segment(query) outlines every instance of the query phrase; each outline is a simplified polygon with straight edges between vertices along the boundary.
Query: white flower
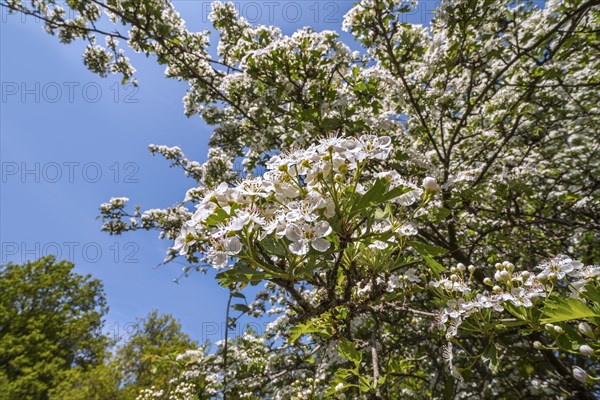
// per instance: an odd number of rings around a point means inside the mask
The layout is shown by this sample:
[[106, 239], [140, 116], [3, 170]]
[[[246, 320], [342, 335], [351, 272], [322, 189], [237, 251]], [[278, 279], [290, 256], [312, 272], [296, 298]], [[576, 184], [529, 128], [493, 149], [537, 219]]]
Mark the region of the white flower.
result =
[[422, 185], [425, 190], [429, 192], [436, 192], [439, 190], [439, 186], [436, 179], [432, 177], [425, 177], [423, 181]]
[[187, 224], [192, 226], [204, 222], [211, 215], [212, 215], [217, 206], [214, 202], [207, 202], [206, 203], [202, 203], [196, 206], [196, 210], [191, 219]]
[[543, 270], [538, 276], [538, 280], [540, 276], [548, 278], [551, 274], [555, 274], [557, 279], [563, 279], [567, 275], [578, 275], [578, 272], [582, 269], [583, 265], [581, 262], [572, 260], [568, 257], [563, 255], [559, 255], [547, 263], [541, 264], [538, 268]]
[[592, 329], [590, 325], [586, 322], [581, 322], [580, 324], [579, 322], [578, 328], [579, 332], [591, 338], [594, 338], [594, 334]]
[[212, 191], [208, 192], [205, 197], [205, 202], [215, 200], [218, 204], [223, 205], [227, 204], [231, 195], [231, 193], [234, 189], [230, 188], [226, 182], [223, 182], [218, 185], [218, 187]]
[[193, 228], [185, 224], [182, 226], [180, 235], [176, 239], [174, 244], [173, 249], [178, 250], [180, 255], [186, 255], [190, 246], [197, 242], [194, 240], [187, 242], [188, 234], [192, 234], [196, 232]]
[[409, 268], [409, 269], [405, 271], [403, 275], [411, 282], [413, 283], [416, 282], [421, 282], [421, 280], [419, 276], [417, 274], [417, 269], [413, 268]]
[[392, 149], [391, 142], [391, 138], [388, 136], [362, 135], [359, 139], [359, 146], [352, 150], [356, 155], [357, 161], [362, 161], [368, 157], [383, 160], [387, 159]]
[[408, 206], [413, 204], [417, 202], [422, 194], [423, 190], [419, 188], [413, 188], [413, 189], [406, 193], [400, 196], [396, 197], [393, 201], [398, 203], [403, 206]]
[[[289, 211], [286, 215], [286, 219], [290, 222], [296, 222], [300, 220], [307, 222], [313, 222], [319, 217], [314, 212], [318, 206], [322, 204], [319, 200], [310, 202], [307, 198], [306, 200], [293, 201], [288, 204]], [[320, 199], [323, 203], [324, 206], [324, 200]]]
[[581, 345], [579, 348], [580, 353], [586, 356], [590, 356], [594, 354], [594, 352], [593, 348], [588, 345]]
[[247, 197], [252, 197], [256, 196], [265, 198], [271, 194], [274, 190], [273, 184], [269, 181], [265, 180], [261, 177], [255, 177], [257, 178], [243, 180], [237, 187], [239, 191], [240, 195]]
[[242, 229], [248, 225], [252, 226], [253, 222], [257, 221], [257, 216], [245, 210], [241, 210], [237, 212], [235, 217], [231, 219], [230, 223], [227, 227], [227, 231], [231, 232], [234, 231], [238, 231]]
[[419, 232], [418, 231], [415, 227], [415, 226], [410, 223], [406, 223], [399, 228], [399, 232], [404, 236], [411, 236], [415, 235]]
[[234, 255], [240, 252], [243, 246], [239, 238], [235, 236], [222, 239], [218, 238], [215, 241], [214, 247], [208, 252], [207, 257], [209, 263], [218, 269], [222, 268], [226, 265], [228, 256]]
[[532, 303], [525, 290], [526, 289], [520, 288], [513, 288], [511, 291], [512, 299], [510, 300], [515, 306], [520, 307], [518, 306], [531, 307]]
[[326, 221], [321, 221], [312, 226], [306, 223], [292, 224], [288, 225], [285, 232], [286, 238], [292, 242], [289, 247], [291, 252], [294, 254], [301, 255], [308, 253], [310, 244], [315, 250], [323, 252], [330, 248], [330, 243], [324, 238], [333, 230]]
[[581, 368], [577, 366], [574, 366], [572, 371], [575, 379], [583, 383], [587, 383], [590, 379], [590, 378], [586, 371]]

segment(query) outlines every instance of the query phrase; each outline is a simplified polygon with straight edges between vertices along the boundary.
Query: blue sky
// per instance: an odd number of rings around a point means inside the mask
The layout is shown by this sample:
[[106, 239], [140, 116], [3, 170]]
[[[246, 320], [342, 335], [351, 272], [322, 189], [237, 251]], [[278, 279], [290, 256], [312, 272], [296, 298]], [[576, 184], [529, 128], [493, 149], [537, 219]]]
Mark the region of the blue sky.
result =
[[[74, 261], [78, 272], [92, 275], [103, 281], [110, 309], [104, 330], [111, 335], [127, 335], [135, 318], [145, 316], [153, 309], [172, 314], [182, 322], [185, 331], [199, 341], [220, 339], [227, 294], [210, 275], [194, 274], [177, 285], [171, 281], [180, 274], [180, 264], [156, 267], [163, 259], [168, 242], [158, 240], [158, 232], [140, 232], [114, 238], [100, 231], [101, 222], [95, 219], [99, 205], [114, 196], [126, 196], [144, 209], [168, 207], [181, 200], [193, 183], [178, 170], [168, 168], [168, 162], [160, 157], [152, 157], [146, 148], [150, 143], [181, 147], [189, 158], [204, 162], [211, 128], [198, 117], [185, 118], [181, 101], [187, 85], [164, 78], [164, 68], [152, 59], [129, 54], [138, 72], [139, 89], [119, 86], [119, 77], [101, 78], [87, 71], [82, 62], [83, 43], [66, 45], [44, 32], [42, 22], [9, 14], [2, 8], [0, 23], [0, 79], [2, 86], [0, 102], [0, 263], [28, 261], [49, 253]], [[278, 25], [286, 34], [309, 24], [319, 30], [340, 30], [342, 17], [352, 5], [351, 1], [234, 2], [241, 14], [253, 22]], [[196, 1], [173, 1], [192, 31], [209, 28], [207, 18], [210, 2]], [[427, 1], [410, 21], [426, 20], [437, 2]]]

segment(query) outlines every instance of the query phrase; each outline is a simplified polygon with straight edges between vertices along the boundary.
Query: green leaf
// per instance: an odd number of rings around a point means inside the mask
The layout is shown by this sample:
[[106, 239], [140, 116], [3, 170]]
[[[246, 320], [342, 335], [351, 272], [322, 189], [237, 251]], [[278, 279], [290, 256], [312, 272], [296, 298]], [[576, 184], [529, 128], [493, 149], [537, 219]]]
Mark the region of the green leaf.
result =
[[387, 183], [382, 179], [378, 179], [369, 190], [356, 201], [353, 208], [353, 211], [358, 211], [369, 206], [379, 203], [387, 187]]
[[497, 349], [495, 344], [490, 341], [484, 350], [482, 357], [482, 361], [487, 364], [492, 371], [495, 372], [497, 371], [498, 367]]
[[423, 256], [423, 258], [431, 269], [436, 277], [439, 277], [440, 274], [445, 271], [445, 268], [439, 263], [429, 256]]
[[563, 330], [565, 334], [558, 335], [557, 342], [561, 348], [567, 351], [578, 353], [580, 346], [586, 344], [586, 340], [572, 327], [568, 323], [564, 323], [559, 325]]
[[590, 283], [585, 286], [585, 291], [583, 291], [582, 295], [586, 298], [590, 300], [594, 305], [600, 305], [600, 287], [599, 287], [592, 283]]
[[250, 311], [250, 309], [247, 305], [243, 304], [235, 304], [231, 306], [234, 310], [239, 311], [243, 313], [246, 313]]
[[409, 241], [408, 244], [414, 248], [420, 255], [425, 256], [435, 257], [440, 256], [445, 254], [448, 250], [441, 247], [424, 243], [417, 241]]
[[345, 339], [343, 339], [338, 347], [339, 352], [342, 357], [346, 358], [352, 362], [357, 366], [359, 365], [362, 360], [362, 354], [356, 349], [355, 344]]
[[401, 186], [397, 186], [383, 195], [380, 201], [381, 203], [388, 202], [400, 196], [413, 190], [413, 189], [407, 187]]
[[436, 217], [437, 221], [441, 221], [445, 219], [451, 214], [451, 210], [450, 210], [446, 208], [441, 208], [437, 210], [437, 215]]
[[229, 215], [225, 210], [221, 208], [217, 208], [206, 220], [205, 223], [210, 226], [215, 226], [222, 222], [229, 217]]
[[548, 317], [540, 319], [542, 323], [554, 323], [564, 321], [596, 317], [600, 317], [600, 315], [594, 312], [584, 303], [580, 300], [573, 298], [566, 299], [560, 299], [553, 301], [548, 301], [543, 309], [540, 311]]
[[369, 379], [363, 375], [360, 375], [359, 378], [359, 387], [360, 391], [366, 393], [370, 391], [371, 391], [372, 388], [371, 383]]
[[262, 247], [268, 252], [272, 254], [274, 254], [278, 256], [286, 256], [286, 249], [281, 243], [281, 242], [269, 236], [268, 235], [261, 243]]
[[295, 326], [290, 328], [290, 332], [289, 339], [291, 343], [295, 342], [300, 336], [311, 333], [315, 333], [321, 336], [326, 339], [331, 338], [331, 334], [328, 330], [328, 326], [326, 323], [320, 322], [311, 321], [306, 323]]

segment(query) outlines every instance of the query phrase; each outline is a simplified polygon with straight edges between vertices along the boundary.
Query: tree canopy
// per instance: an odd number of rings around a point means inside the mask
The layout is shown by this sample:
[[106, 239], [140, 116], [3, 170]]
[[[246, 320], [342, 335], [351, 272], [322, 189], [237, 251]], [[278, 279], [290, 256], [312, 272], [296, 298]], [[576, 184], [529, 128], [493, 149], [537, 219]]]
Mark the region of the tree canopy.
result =
[[0, 267], [0, 349], [0, 397], [7, 399], [48, 399], [48, 391], [59, 383], [71, 368], [90, 368], [102, 362], [107, 342], [101, 331], [102, 321], [107, 309], [102, 285], [100, 281], [73, 272], [74, 264], [64, 261], [57, 262], [51, 256], [20, 265], [10, 263]]
[[76, 273], [72, 263], [65, 261], [57, 262], [51, 255], [22, 265], [10, 263], [0, 268], [0, 399], [13, 400], [21, 399], [66, 400], [135, 400], [143, 389], [169, 387], [172, 380], [179, 378], [180, 372], [172, 363], [178, 355], [198, 346], [182, 329], [181, 325], [173, 316], [155, 311], [133, 324], [129, 336], [116, 340], [104, 334], [102, 328], [107, 309], [102, 282]]
[[[402, 16], [418, 4], [393, 0], [361, 0], [348, 12], [342, 25], [363, 47], [355, 52], [333, 32], [304, 28], [289, 36], [276, 27], [253, 25], [239, 16], [231, 3], [214, 3], [210, 19], [219, 42], [213, 49], [208, 32], [191, 32], [171, 2], [164, 0], [71, 0], [69, 14], [55, 1], [0, 0], [5, 7], [43, 18], [48, 31], [67, 44], [77, 39], [88, 41], [83, 63], [98, 75], [121, 74], [124, 82], [136, 79], [122, 42], [134, 51], [153, 56], [166, 67], [166, 76], [190, 83], [184, 100], [186, 115], [199, 115], [214, 127], [206, 163], [191, 162], [178, 147], [149, 146], [196, 181], [180, 203], [163, 210], [128, 209], [126, 198], [114, 198], [100, 207], [104, 230], [114, 235], [141, 229], [157, 229], [173, 243], [166, 261], [182, 256], [188, 264], [183, 274], [210, 266], [218, 268], [218, 282], [231, 291], [232, 299], [243, 299], [247, 285], [265, 285], [253, 302], [234, 305], [236, 310], [257, 316], [267, 313], [276, 319], [262, 335], [251, 333], [221, 344], [212, 354], [205, 347], [174, 361], [182, 373], [176, 386], [143, 393], [149, 400], [169, 392], [176, 398], [428, 398], [593, 398], [597, 396], [600, 302], [599, 274], [600, 200], [600, 101], [600, 2], [595, 0], [548, 1], [542, 6], [530, 1], [472, 0], [442, 1], [428, 26], [405, 23]], [[232, 166], [241, 157], [248, 175], [240, 177]], [[117, 26], [105, 30], [106, 17]]]

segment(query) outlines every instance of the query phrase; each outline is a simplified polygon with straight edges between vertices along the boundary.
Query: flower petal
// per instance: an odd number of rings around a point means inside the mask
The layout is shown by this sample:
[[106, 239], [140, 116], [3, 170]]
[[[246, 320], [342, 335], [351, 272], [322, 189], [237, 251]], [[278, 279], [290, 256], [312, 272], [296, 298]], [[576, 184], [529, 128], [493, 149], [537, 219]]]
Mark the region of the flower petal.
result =
[[324, 252], [329, 249], [330, 245], [330, 242], [323, 238], [318, 238], [314, 240], [313, 240], [311, 244], [314, 249], [320, 252]]
[[328, 222], [324, 221], [320, 221], [315, 225], [314, 230], [315, 228], [314, 233], [317, 238], [321, 238], [326, 236], [331, 233], [332, 229]]
[[304, 255], [308, 252], [309, 248], [307, 240], [300, 240], [294, 242], [290, 244], [289, 248], [292, 253], [298, 255]]

